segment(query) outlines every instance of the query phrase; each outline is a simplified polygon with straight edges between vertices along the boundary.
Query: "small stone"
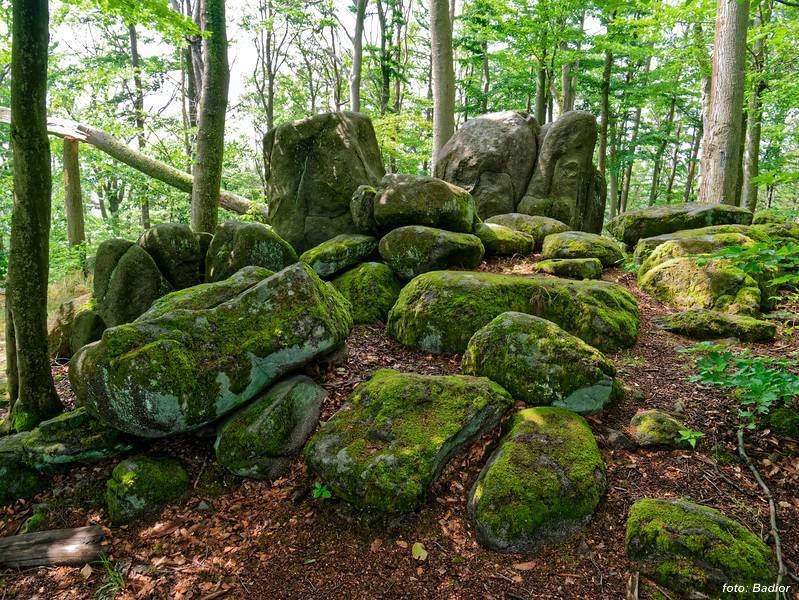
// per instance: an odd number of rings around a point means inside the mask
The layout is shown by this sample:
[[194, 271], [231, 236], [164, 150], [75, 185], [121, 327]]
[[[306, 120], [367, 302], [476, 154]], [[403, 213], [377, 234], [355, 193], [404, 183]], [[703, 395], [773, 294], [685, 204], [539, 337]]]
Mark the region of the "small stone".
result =
[[614, 429], [608, 428], [606, 431], [604, 439], [605, 445], [610, 448], [626, 450], [634, 450], [638, 445], [624, 433]]
[[688, 449], [692, 448], [687, 440], [681, 440], [680, 431], [688, 429], [685, 425], [666, 412], [655, 409], [637, 411], [631, 420], [630, 429], [633, 439], [641, 446], [664, 447]]
[[595, 258], [575, 258], [573, 259], [547, 259], [534, 264], [533, 269], [540, 272], [562, 277], [581, 280], [592, 279], [600, 279], [603, 272], [603, 266], [599, 259]]
[[128, 523], [132, 521], [157, 515], [164, 507], [180, 498], [189, 487], [189, 476], [178, 460], [170, 458], [155, 458], [143, 456], [138, 456], [124, 460], [114, 468], [111, 479], [106, 484], [106, 503], [111, 521], [118, 524]]
[[578, 231], [571, 231], [547, 236], [543, 241], [542, 255], [544, 259], [557, 259], [598, 258], [604, 267], [609, 267], [621, 263], [624, 259], [624, 252], [617, 242], [610, 238], [595, 234]]

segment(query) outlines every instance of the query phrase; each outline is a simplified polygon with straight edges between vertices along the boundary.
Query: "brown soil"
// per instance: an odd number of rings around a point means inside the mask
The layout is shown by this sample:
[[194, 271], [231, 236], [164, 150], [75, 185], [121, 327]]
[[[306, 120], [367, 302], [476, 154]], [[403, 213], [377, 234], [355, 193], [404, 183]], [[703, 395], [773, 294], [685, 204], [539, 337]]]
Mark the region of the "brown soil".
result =
[[[117, 598], [412, 598], [565, 598], [622, 598], [633, 567], [623, 554], [626, 511], [634, 501], [644, 496], [683, 497], [720, 509], [765, 538], [768, 532], [768, 505], [747, 468], [736, 460], [736, 404], [721, 392], [686, 382], [692, 371], [691, 359], [675, 351], [691, 341], [657, 330], [651, 319], [670, 310], [637, 290], [633, 277], [616, 269], [605, 276], [626, 286], [638, 298], [642, 320], [637, 346], [612, 357], [629, 392], [623, 405], [589, 421], [603, 447], [610, 488], [590, 525], [567, 542], [532, 556], [491, 553], [479, 547], [465, 513], [466, 497], [488, 452], [496, 445], [497, 430], [451, 461], [433, 488], [423, 509], [417, 514], [388, 517], [359, 512], [339, 501], [314, 499], [309, 492], [314, 482], [299, 457], [286, 477], [272, 483], [238, 479], [222, 473], [215, 463], [210, 435], [198, 435], [154, 442], [143, 452], [176, 455], [186, 463], [195, 484], [181, 505], [166, 508], [157, 522], [109, 530], [109, 563], [122, 574], [126, 586]], [[457, 373], [461, 357], [435, 356], [402, 347], [387, 337], [382, 327], [356, 327], [349, 341], [346, 361], [336, 366], [312, 366], [306, 370], [330, 391], [322, 419], [337, 410], [356, 383], [383, 367], [430, 374]], [[36, 503], [47, 502], [53, 507], [51, 526], [80, 526], [92, 522], [108, 526], [100, 495], [114, 463], [110, 461], [58, 474], [49, 490], [36, 498], [0, 510], [0, 535], [15, 534]], [[747, 448], [776, 498], [785, 560], [792, 572], [799, 573], [799, 444], [775, 437], [767, 429], [747, 434]], [[623, 432], [636, 410], [655, 407], [677, 412], [690, 428], [704, 432], [696, 451], [628, 451], [603, 444], [608, 427]], [[89, 598], [110, 581], [107, 570], [97, 563], [89, 575], [71, 567], [44, 568], [0, 573], [1, 597], [38, 598]], [[783, 355], [798, 345], [796, 332], [784, 332], [774, 345], [750, 345], [756, 352]], [[482, 269], [526, 275], [531, 261], [497, 260]], [[420, 541], [430, 553], [426, 562], [414, 561], [410, 549]], [[62, 367], [57, 369], [64, 398], [71, 401]], [[655, 588], [642, 582], [641, 598], [652, 597]]]

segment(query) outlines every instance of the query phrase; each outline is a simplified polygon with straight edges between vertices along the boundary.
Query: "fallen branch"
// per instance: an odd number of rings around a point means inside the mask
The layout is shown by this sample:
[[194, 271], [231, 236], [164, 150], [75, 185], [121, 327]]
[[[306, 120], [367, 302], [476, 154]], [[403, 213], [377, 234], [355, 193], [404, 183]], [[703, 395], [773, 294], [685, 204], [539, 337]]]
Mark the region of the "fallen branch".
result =
[[99, 559], [102, 551], [100, 543], [104, 538], [104, 532], [98, 525], [72, 529], [61, 529], [0, 538], [0, 565], [14, 568], [40, 566], [69, 565], [82, 565]]
[[782, 557], [781, 537], [780, 537], [776, 519], [776, 505], [772, 493], [762, 478], [759, 472], [745, 450], [744, 444], [743, 429], [739, 428], [737, 433], [738, 441], [738, 451], [740, 456], [746, 463], [767, 499], [769, 505], [771, 534], [774, 540], [775, 552], [778, 564], [778, 573], [776, 583], [777, 591], [775, 596], [779, 599], [781, 595], [779, 590], [783, 577], [787, 574], [787, 569]]
[[[147, 175], [181, 191], [191, 194], [193, 185], [193, 175], [150, 157], [120, 141], [104, 131], [88, 125], [61, 118], [49, 118], [47, 125], [49, 133], [61, 138], [74, 139], [97, 148], [117, 160]], [[220, 191], [219, 203], [221, 207], [238, 214], [245, 214], [252, 211], [254, 204], [249, 200], [224, 189]], [[11, 114], [8, 108], [0, 107], [0, 122], [10, 123]], [[265, 208], [259, 208], [260, 217], [267, 217]]]

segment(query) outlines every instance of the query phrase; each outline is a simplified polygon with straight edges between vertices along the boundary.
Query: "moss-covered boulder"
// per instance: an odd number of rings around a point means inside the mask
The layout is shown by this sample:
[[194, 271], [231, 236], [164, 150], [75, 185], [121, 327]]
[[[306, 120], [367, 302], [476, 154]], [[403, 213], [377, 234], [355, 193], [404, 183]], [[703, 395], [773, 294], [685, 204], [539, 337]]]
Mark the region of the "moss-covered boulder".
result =
[[582, 417], [564, 409], [551, 407], [523, 409], [513, 417], [509, 431], [482, 470], [469, 496], [468, 511], [474, 523], [478, 541], [491, 549], [510, 552], [531, 552], [539, 550], [545, 544], [560, 542], [589, 521], [607, 488], [605, 466], [591, 429]]
[[770, 411], [766, 420], [769, 427], [776, 433], [793, 439], [799, 441], [799, 408], [789, 405], [775, 408]]
[[577, 279], [581, 280], [588, 279], [600, 279], [603, 272], [603, 266], [599, 259], [595, 258], [574, 258], [570, 259], [547, 259], [534, 264], [533, 269], [539, 272], [566, 278]]
[[727, 233], [725, 234], [714, 234], [705, 236], [687, 237], [667, 241], [656, 247], [641, 264], [637, 275], [641, 276], [656, 266], [672, 258], [710, 254], [714, 254], [726, 248], [733, 246], [751, 246], [755, 242], [750, 238], [738, 233]]
[[227, 221], [218, 226], [206, 256], [206, 269], [205, 282], [219, 282], [230, 277], [242, 268], [248, 266], [259, 266], [276, 272], [296, 262], [298, 258], [293, 248], [270, 227], [254, 222]]
[[759, 285], [752, 277], [725, 260], [717, 259], [709, 259], [700, 264], [695, 257], [682, 257], [668, 260], [653, 268], [639, 278], [639, 287], [656, 298], [677, 308], [688, 309], [702, 308], [734, 314], [755, 315], [760, 312], [762, 295]]
[[371, 262], [362, 264], [336, 277], [332, 282], [333, 286], [350, 302], [353, 321], [357, 324], [369, 324], [377, 322], [385, 322], [389, 312], [398, 299], [402, 286], [390, 267], [382, 263]]
[[728, 338], [735, 338], [747, 342], [765, 342], [774, 341], [776, 334], [776, 325], [772, 322], [757, 319], [743, 315], [736, 315], [703, 309], [695, 309], [661, 317], [656, 320], [656, 324], [665, 330], [697, 340], [708, 340]]
[[300, 375], [281, 381], [236, 413], [220, 427], [215, 444], [216, 455], [221, 465], [236, 475], [258, 479], [276, 479], [287, 471], [294, 457], [300, 450], [316, 427], [319, 419], [321, 406], [328, 392], [308, 377]]
[[177, 310], [158, 317], [107, 330], [100, 341], [81, 350], [70, 364], [70, 379], [79, 401], [104, 422], [125, 432], [144, 437], [158, 437], [196, 429], [214, 421], [247, 402], [276, 380], [337, 348], [346, 340], [352, 325], [348, 302], [331, 286], [324, 283], [308, 265], [297, 263], [267, 278], [228, 301], [207, 310]]
[[93, 295], [96, 305], [96, 311], [108, 328], [133, 321], [150, 307], [155, 300], [174, 289], [163, 276], [152, 258], [144, 249], [130, 241], [121, 239], [112, 239], [101, 243], [97, 250], [94, 274]]
[[[714, 509], [684, 500], [645, 498], [634, 503], [628, 514], [625, 543], [627, 555], [641, 573], [681, 598], [762, 598], [764, 593], [753, 590], [755, 584], [767, 586], [775, 582], [777, 571], [776, 560], [770, 548], [747, 528]], [[733, 594], [725, 591], [725, 584], [741, 586], [745, 591]]]
[[551, 321], [602, 351], [613, 351], [633, 345], [637, 337], [638, 311], [635, 299], [620, 285], [599, 281], [571, 281], [547, 276], [521, 277], [490, 273], [442, 271], [420, 275], [404, 287], [397, 302], [389, 314], [388, 333], [403, 344], [435, 353], [462, 353], [476, 331], [503, 312], [522, 312], [536, 315]]
[[71, 338], [76, 317], [82, 310], [90, 310], [93, 305], [91, 294], [88, 293], [62, 304], [49, 316], [47, 325], [48, 329], [48, 348], [51, 358], [68, 358], [72, 356], [73, 351], [71, 343]]
[[595, 234], [583, 232], [573, 231], [548, 235], [544, 240], [542, 250], [542, 256], [546, 259], [595, 258], [599, 259], [603, 266], [608, 267], [618, 264], [624, 260], [624, 253], [617, 242], [609, 238]]
[[679, 448], [687, 449], [691, 447], [689, 441], [682, 439], [680, 432], [689, 430], [684, 424], [666, 412], [656, 409], [640, 410], [630, 420], [630, 431], [633, 438], [640, 446]]
[[46, 469], [51, 467], [76, 463], [91, 463], [113, 457], [128, 451], [133, 447], [131, 441], [118, 431], [102, 423], [87, 413], [83, 406], [43, 422], [26, 437], [22, 443], [26, 462], [36, 469]]
[[392, 268], [399, 278], [406, 281], [426, 272], [454, 267], [468, 269], [476, 268], [482, 260], [484, 253], [484, 248], [479, 238], [471, 234], [454, 232], [423, 226], [406, 226], [394, 230], [381, 239], [379, 245], [379, 252], [386, 264]]
[[790, 215], [783, 210], [771, 208], [757, 211], [754, 214], [752, 223], [756, 225], [765, 224], [774, 224], [783, 225], [791, 222]]
[[31, 435], [28, 431], [14, 435], [0, 436], [0, 505], [10, 503], [20, 498], [26, 498], [39, 492], [45, 485], [46, 479], [43, 475], [34, 469], [25, 462], [25, 455], [23, 447], [24, 441]]
[[457, 232], [468, 233], [472, 232], [476, 216], [474, 201], [470, 193], [462, 188], [433, 177], [395, 174], [387, 174], [375, 188], [360, 188], [353, 197], [350, 207], [354, 223], [361, 233], [377, 234], [381, 235], [397, 228], [412, 225], [419, 225]]
[[462, 369], [465, 374], [487, 377], [503, 386], [515, 398], [533, 406], [556, 405], [583, 414], [595, 414], [623, 397], [622, 387], [615, 379], [615, 368], [599, 351], [547, 320], [521, 313], [508, 312], [500, 315], [473, 335], [463, 356]]
[[778, 224], [774, 223], [752, 225], [748, 230], [746, 234], [757, 241], [770, 242], [772, 243], [777, 242], [794, 243], [799, 242], [799, 224], [795, 223]]
[[385, 512], [409, 512], [418, 509], [424, 501], [429, 487], [452, 456], [498, 424], [500, 419], [512, 406], [514, 400], [499, 385], [484, 378], [457, 376], [425, 376], [386, 369], [379, 371], [369, 380], [358, 385], [344, 406], [326, 422], [305, 447], [305, 457], [310, 469], [328, 485], [335, 495], [355, 505]]
[[200, 242], [188, 225], [179, 223], [163, 223], [151, 227], [144, 232], [138, 240], [138, 244], [152, 257], [162, 274], [174, 289], [179, 290], [199, 284], [204, 273], [200, 271], [200, 265], [202, 260]]
[[105, 497], [109, 517], [114, 524], [125, 524], [135, 520], [151, 518], [157, 515], [165, 506], [178, 500], [188, 489], [190, 482], [188, 474], [179, 461], [171, 458], [156, 458], [144, 456], [138, 456], [124, 460], [114, 468], [111, 479], [107, 481]]
[[500, 225], [492, 223], [480, 223], [475, 227], [474, 235], [478, 237], [483, 244], [486, 256], [521, 255], [527, 255], [534, 251], [536, 242], [535, 236]]
[[377, 248], [377, 239], [371, 236], [356, 234], [341, 234], [305, 252], [300, 256], [300, 260], [311, 266], [320, 277], [328, 277], [367, 260], [372, 256]]
[[[701, 248], [702, 244], [720, 249], [728, 246], [749, 244], [753, 240], [757, 242], [766, 242], [770, 239], [765, 233], [751, 226], [734, 225], [720, 225], [688, 230], [684, 230], [641, 239], [635, 246], [633, 257], [636, 264], [641, 265], [651, 254], [657, 248], [666, 242], [698, 239], [696, 248]], [[703, 252], [691, 252], [691, 254], [700, 254]]]
[[202, 310], [216, 307], [238, 296], [275, 273], [263, 267], [249, 266], [243, 268], [227, 279], [217, 282], [203, 284], [168, 294], [157, 300], [150, 309], [137, 319], [137, 321], [146, 321], [166, 316], [177, 310]]
[[544, 239], [549, 235], [565, 232], [571, 229], [567, 224], [549, 217], [536, 215], [530, 215], [519, 213], [510, 213], [493, 216], [487, 219], [485, 223], [501, 225], [505, 227], [531, 235], [536, 239], [536, 249], [540, 250]]
[[84, 346], [99, 340], [101, 338], [106, 326], [99, 314], [94, 310], [84, 308], [75, 315], [70, 332], [70, 344], [71, 356]]
[[753, 216], [747, 209], [725, 204], [712, 204], [686, 203], [650, 207], [622, 213], [607, 224], [607, 229], [614, 237], [630, 246], [634, 246], [640, 239], [688, 229], [696, 229], [709, 226], [730, 224], [751, 225]]

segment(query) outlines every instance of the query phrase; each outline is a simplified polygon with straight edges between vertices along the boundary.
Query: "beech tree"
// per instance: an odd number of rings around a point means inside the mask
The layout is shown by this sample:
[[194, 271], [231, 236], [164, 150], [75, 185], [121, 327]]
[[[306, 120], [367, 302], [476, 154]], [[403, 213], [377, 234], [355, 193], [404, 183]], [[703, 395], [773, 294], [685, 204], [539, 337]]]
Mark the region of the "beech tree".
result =
[[433, 117], [433, 164], [435, 164], [440, 150], [453, 135], [455, 126], [454, 116], [455, 112], [455, 81], [453, 60], [452, 29], [450, 18], [450, 7], [447, 0], [430, 0], [430, 21], [432, 64], [432, 73], [434, 102]]

